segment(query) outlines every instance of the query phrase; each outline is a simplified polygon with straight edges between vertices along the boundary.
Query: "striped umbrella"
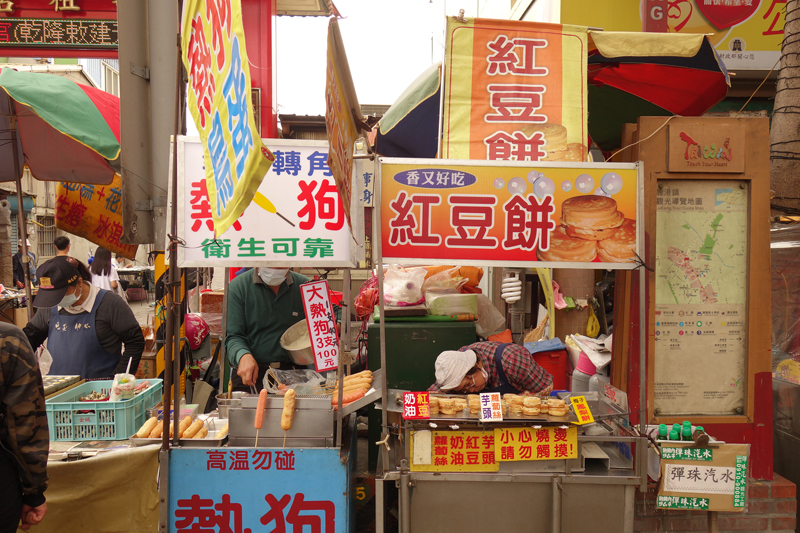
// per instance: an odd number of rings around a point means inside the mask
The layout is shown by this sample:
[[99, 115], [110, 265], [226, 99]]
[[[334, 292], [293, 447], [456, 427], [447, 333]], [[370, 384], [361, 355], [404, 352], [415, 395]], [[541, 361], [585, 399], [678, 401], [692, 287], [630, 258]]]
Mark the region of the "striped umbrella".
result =
[[725, 98], [730, 82], [726, 69], [707, 37], [701, 34], [618, 32], [590, 32], [588, 63], [588, 102], [589, 118], [588, 125], [590, 138], [605, 152], [620, 148], [622, 127], [626, 123], [635, 123], [640, 116], [700, 116]]
[[[18, 181], [24, 164], [36, 179], [46, 181], [62, 181], [104, 185], [110, 183], [119, 167], [120, 145], [119, 97], [56, 75], [17, 71], [4, 67], [0, 72], [0, 86], [6, 94], [0, 93], [0, 181]], [[16, 150], [18, 165], [13, 164]]]

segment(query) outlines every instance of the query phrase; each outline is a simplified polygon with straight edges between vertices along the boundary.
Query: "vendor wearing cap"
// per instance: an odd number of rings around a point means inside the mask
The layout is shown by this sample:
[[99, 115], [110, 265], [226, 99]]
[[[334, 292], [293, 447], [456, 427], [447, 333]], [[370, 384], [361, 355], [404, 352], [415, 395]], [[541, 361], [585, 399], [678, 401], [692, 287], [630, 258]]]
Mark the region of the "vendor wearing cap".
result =
[[513, 343], [479, 342], [461, 348], [457, 351], [444, 351], [438, 357], [435, 364], [436, 382], [428, 390], [461, 393], [493, 392], [518, 394], [526, 392], [536, 395], [547, 394], [552, 390], [553, 377], [535, 362], [531, 354], [523, 347]]
[[259, 391], [262, 387], [264, 376], [271, 365], [283, 369], [294, 368], [287, 353], [280, 345], [280, 339], [287, 329], [305, 318], [300, 285], [309, 281], [307, 277], [284, 268], [253, 268], [251, 272], [244, 272], [231, 281], [229, 287], [225, 347], [229, 361], [236, 370], [230, 374], [234, 390], [250, 392], [252, 386]]
[[47, 338], [49, 351], [53, 359], [49, 375], [79, 375], [83, 378], [112, 379], [115, 374], [124, 373], [131, 358], [130, 372], [135, 375], [145, 344], [141, 329], [129, 306], [113, 292], [101, 289], [90, 284], [91, 274], [81, 262], [72, 257], [58, 256], [44, 263], [37, 271], [40, 282], [39, 290], [33, 302], [33, 306], [41, 309], [23, 329], [35, 351]]

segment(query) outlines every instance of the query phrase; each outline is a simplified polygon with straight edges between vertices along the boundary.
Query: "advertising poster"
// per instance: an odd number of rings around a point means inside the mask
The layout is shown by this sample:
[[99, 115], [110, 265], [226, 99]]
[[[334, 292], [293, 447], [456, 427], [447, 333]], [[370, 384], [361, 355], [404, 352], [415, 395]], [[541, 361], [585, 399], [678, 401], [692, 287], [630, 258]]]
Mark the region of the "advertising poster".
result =
[[[723, 1], [693, 0], [634, 0], [631, 4], [639, 3], [643, 31], [691, 33], [692, 34], [706, 34], [728, 69], [770, 70], [779, 58], [784, 32], [786, 0], [727, 0]], [[622, 30], [624, 28], [605, 28]]]
[[640, 243], [637, 230], [639, 169], [636, 164], [562, 164], [564, 165], [432, 160], [382, 159], [380, 168], [381, 234], [382, 251], [386, 261], [426, 264], [450, 264], [462, 262], [478, 266], [517, 266], [567, 268], [635, 268]]
[[444, 87], [442, 93], [444, 101], [441, 157], [445, 159], [472, 159], [518, 161], [556, 161], [581, 162], [586, 160], [588, 139], [587, 126], [587, 27], [504, 20], [468, 19], [464, 23], [451, 17], [447, 22]]
[[663, 415], [699, 414], [708, 415], [734, 415], [744, 407], [746, 366], [746, 313], [748, 238], [747, 204], [748, 192], [740, 180], [660, 180], [657, 191], [657, 225], [655, 301], [654, 406]]
[[179, 247], [178, 258], [180, 267], [217, 266], [221, 267], [264, 266], [304, 267], [323, 265], [327, 267], [353, 267], [355, 250], [345, 220], [343, 209], [327, 161], [328, 143], [324, 141], [272, 140], [275, 160], [248, 208], [224, 233], [216, 237], [211, 205], [205, 179], [203, 149], [199, 139], [178, 137], [178, 230], [186, 245]]
[[234, 223], [250, 204], [275, 157], [261, 141], [251, 101], [251, 86], [247, 53], [245, 43], [240, 0], [187, 0], [184, 5], [181, 35], [182, 58], [188, 77], [188, 107], [202, 140], [205, 163], [204, 168], [211, 215], [217, 236], [222, 235]]
[[121, 175], [115, 174], [111, 184], [105, 186], [70, 182], [59, 182], [56, 189], [55, 224], [57, 228], [88, 240], [111, 251], [122, 257], [134, 259], [139, 245], [124, 244], [120, 242], [123, 231]]

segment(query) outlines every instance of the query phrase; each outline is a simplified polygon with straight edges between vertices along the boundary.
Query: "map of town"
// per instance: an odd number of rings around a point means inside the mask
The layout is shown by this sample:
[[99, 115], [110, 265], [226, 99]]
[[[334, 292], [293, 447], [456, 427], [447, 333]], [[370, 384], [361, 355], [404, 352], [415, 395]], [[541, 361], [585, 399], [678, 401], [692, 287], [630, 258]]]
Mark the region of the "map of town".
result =
[[728, 190], [717, 189], [715, 211], [706, 212], [669, 210], [659, 210], [657, 214], [658, 234], [656, 256], [656, 300], [658, 304], [745, 304], [746, 262], [746, 213], [737, 195]]

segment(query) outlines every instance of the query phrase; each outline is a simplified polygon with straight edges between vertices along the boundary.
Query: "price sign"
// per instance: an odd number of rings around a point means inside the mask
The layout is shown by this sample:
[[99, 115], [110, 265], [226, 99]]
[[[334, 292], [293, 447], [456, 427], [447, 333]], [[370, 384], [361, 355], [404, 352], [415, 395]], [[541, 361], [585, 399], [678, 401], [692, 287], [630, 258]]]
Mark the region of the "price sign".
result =
[[570, 398], [576, 415], [578, 419], [578, 425], [593, 423], [594, 419], [587, 402], [584, 396], [579, 396]]
[[327, 281], [321, 280], [301, 285], [301, 292], [311, 344], [315, 358], [315, 367], [318, 373], [336, 369], [338, 365], [338, 342], [333, 311], [329, 298], [328, 285]]
[[480, 420], [485, 422], [488, 421], [503, 421], [503, 414], [501, 397], [500, 393], [480, 393]]
[[413, 419], [430, 419], [429, 400], [429, 392], [405, 392], [403, 395], [403, 409], [402, 418], [406, 420]]

